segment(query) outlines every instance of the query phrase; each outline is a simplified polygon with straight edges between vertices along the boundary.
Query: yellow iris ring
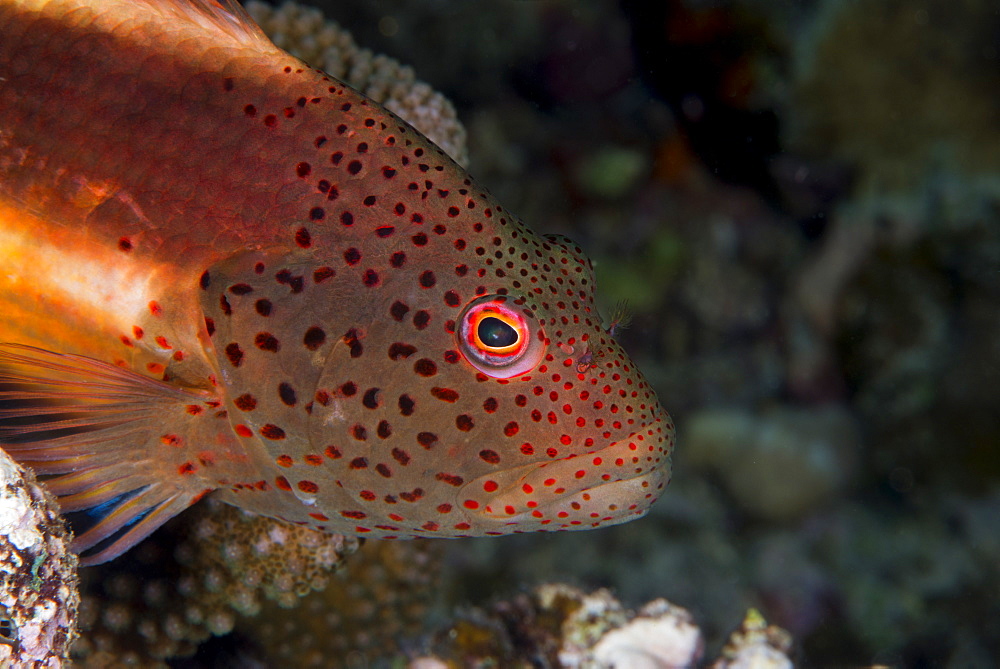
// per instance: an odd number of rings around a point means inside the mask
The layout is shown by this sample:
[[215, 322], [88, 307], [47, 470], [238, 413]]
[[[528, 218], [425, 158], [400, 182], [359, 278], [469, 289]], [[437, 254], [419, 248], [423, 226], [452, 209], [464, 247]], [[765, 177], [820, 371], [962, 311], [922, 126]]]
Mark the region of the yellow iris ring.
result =
[[[525, 339], [524, 324], [520, 319], [488, 306], [470, 315], [470, 344], [490, 354], [505, 356], [515, 354], [523, 347]], [[478, 334], [479, 326], [484, 319], [493, 317], [511, 327], [518, 334], [515, 342], [509, 345], [501, 347], [490, 346], [483, 342]]]

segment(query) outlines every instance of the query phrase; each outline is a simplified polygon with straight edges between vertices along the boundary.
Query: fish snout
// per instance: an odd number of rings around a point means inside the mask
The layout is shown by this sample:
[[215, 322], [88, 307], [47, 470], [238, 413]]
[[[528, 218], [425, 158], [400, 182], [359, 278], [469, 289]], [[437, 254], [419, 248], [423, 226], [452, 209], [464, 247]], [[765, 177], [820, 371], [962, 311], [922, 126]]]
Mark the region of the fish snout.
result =
[[665, 416], [602, 449], [478, 477], [462, 488], [460, 503], [467, 513], [480, 521], [495, 524], [500, 535], [511, 532], [582, 529], [621, 523], [644, 515], [662, 492], [670, 478], [670, 452], [673, 442], [673, 427], [669, 417]]

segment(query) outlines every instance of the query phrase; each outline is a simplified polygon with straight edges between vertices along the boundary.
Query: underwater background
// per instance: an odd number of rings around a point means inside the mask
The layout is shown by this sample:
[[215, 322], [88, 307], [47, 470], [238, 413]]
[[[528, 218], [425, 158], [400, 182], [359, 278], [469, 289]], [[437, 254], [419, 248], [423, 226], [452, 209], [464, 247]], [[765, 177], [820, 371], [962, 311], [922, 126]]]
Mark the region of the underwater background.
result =
[[[588, 591], [607, 586], [627, 608], [661, 597], [689, 610], [705, 636], [706, 657], [714, 657], [751, 606], [793, 635], [792, 657], [803, 666], [989, 667], [1000, 654], [1000, 59], [1000, 11], [988, 0], [620, 1], [520, 0], [335, 0], [313, 3], [364, 47], [397, 59], [451, 101], [466, 130], [470, 172], [538, 233], [566, 233], [593, 258], [605, 317], [627, 299], [632, 321], [618, 338], [651, 382], [678, 425], [673, 481], [647, 518], [598, 531], [437, 542], [367, 542], [328, 590], [219, 623], [232, 633], [202, 643], [191, 658], [169, 660], [174, 667], [305, 666], [388, 666], [394, 657], [431, 651], [468, 659], [471, 666], [551, 666], [545, 656], [524, 660], [496, 602], [514, 600], [540, 583], [560, 582]], [[87, 594], [81, 614], [98, 632], [81, 631], [89, 653], [117, 626], [131, 648], [159, 639], [128, 597], [151, 583], [143, 569], [172, 570], [157, 564], [171, 542], [169, 528], [122, 560], [82, 574]], [[183, 624], [167, 625], [165, 638], [187, 653]]]

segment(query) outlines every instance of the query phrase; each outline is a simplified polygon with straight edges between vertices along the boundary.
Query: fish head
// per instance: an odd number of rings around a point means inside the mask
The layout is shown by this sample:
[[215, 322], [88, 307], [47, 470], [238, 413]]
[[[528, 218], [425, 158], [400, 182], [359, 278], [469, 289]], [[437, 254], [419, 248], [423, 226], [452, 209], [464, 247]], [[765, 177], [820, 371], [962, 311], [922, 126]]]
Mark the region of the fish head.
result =
[[[483, 536], [520, 532], [583, 529], [619, 523], [643, 515], [668, 483], [674, 427], [649, 384], [602, 323], [594, 308], [594, 274], [581, 248], [564, 237], [538, 237], [497, 205], [487, 207], [478, 222], [438, 237], [418, 236], [418, 254], [406, 239], [406, 272], [381, 273], [379, 290], [369, 291], [365, 303], [327, 353], [309, 420], [312, 453], [323, 453], [326, 481], [318, 486], [331, 492], [324, 515], [354, 520], [353, 530], [375, 536]], [[362, 262], [352, 283], [364, 282]], [[394, 245], [376, 255], [392, 259]]]

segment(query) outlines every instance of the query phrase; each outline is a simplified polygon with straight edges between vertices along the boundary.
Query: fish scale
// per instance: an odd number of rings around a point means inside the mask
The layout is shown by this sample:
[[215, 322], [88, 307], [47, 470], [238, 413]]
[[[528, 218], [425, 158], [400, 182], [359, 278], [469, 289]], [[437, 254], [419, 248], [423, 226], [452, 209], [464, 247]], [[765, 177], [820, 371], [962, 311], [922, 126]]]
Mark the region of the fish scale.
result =
[[[381, 537], [472, 536], [587, 528], [618, 523], [644, 514], [668, 480], [674, 427], [652, 390], [594, 311], [594, 273], [582, 249], [563, 236], [538, 237], [419, 132], [351, 88], [273, 47], [234, 3], [169, 0], [117, 2], [0, 0], [0, 69], [0, 234], [7, 243], [0, 255], [13, 271], [0, 282], [0, 306], [21, 316], [0, 326], [0, 356], [0, 396], [16, 409], [0, 409], [0, 444], [74, 495], [74, 509], [125, 500], [76, 545], [95, 563], [119, 554], [207, 491], [247, 510], [328, 531]], [[56, 366], [79, 382], [63, 388], [38, 370]], [[51, 435], [55, 418], [87, 435]], [[56, 269], [69, 261], [82, 269], [68, 281]], [[87, 382], [102, 375], [114, 386], [103, 394]], [[46, 320], [40, 303], [58, 307], [59, 321]]]

